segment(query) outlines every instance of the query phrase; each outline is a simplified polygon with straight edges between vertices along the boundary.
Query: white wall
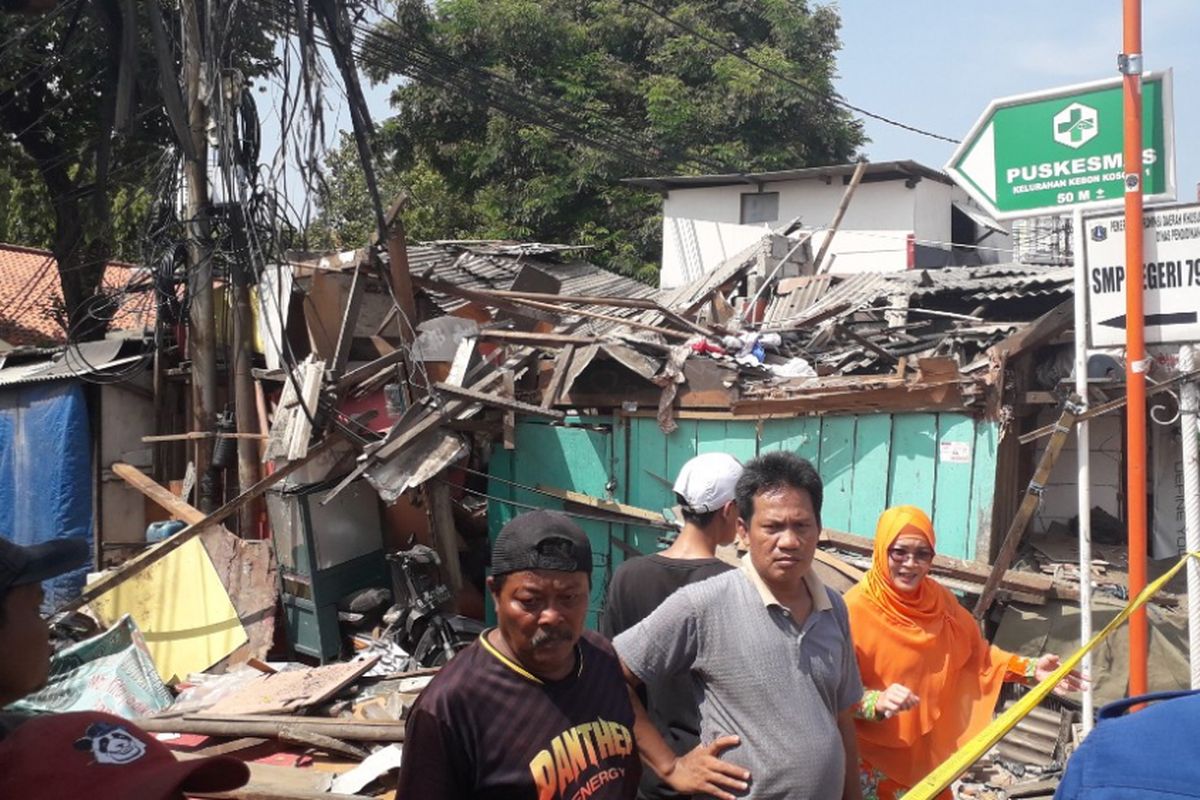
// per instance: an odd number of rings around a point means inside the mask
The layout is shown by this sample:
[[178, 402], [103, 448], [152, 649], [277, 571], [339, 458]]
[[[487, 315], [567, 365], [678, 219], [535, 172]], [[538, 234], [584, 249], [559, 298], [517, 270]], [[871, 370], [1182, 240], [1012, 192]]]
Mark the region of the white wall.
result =
[[669, 289], [694, 281], [763, 238], [771, 229], [771, 225], [746, 225], [664, 216], [663, 229], [663, 255], [660, 270], [660, 288]]
[[[104, 543], [133, 543], [145, 541], [145, 497], [109, 470], [111, 463], [118, 461], [126, 462], [148, 473], [152, 466], [151, 445], [141, 442], [141, 436], [154, 433], [155, 410], [148, 376], [144, 374], [128, 384], [103, 385], [99, 387], [100, 419], [98, 458], [100, 473], [100, 501], [101, 517], [97, 522], [97, 536]], [[129, 553], [117, 553], [123, 558]]]
[[916, 195], [913, 231], [919, 242], [931, 245], [949, 244], [951, 240], [951, 213], [952, 201], [955, 197], [955, 187], [931, 180], [922, 180], [912, 191]]
[[[805, 229], [825, 228], [832, 220], [845, 189], [841, 179], [826, 183], [818, 178], [764, 183], [762, 191], [780, 193], [778, 221], [764, 225], [740, 226], [741, 195], [758, 190], [752, 184], [671, 190], [663, 202], [663, 254], [661, 268], [661, 287], [670, 288], [695, 279], [756, 240], [763, 228], [781, 225], [799, 217]], [[858, 187], [828, 254], [834, 259], [830, 270], [840, 273], [904, 270], [908, 262], [908, 235], [915, 235], [919, 245], [947, 248], [951, 239], [951, 209], [953, 201], [974, 206], [959, 187], [924, 178], [910, 190], [902, 180], [863, 183]], [[983, 264], [1011, 260], [1011, 252], [999, 252], [989, 249], [981, 252]], [[994, 234], [982, 243], [988, 248], [1007, 247], [1009, 238]], [[820, 248], [826, 234], [820, 231], [813, 236], [814, 253]]]
[[[763, 184], [763, 192], [779, 192], [779, 219], [770, 225], [740, 226], [741, 194], [757, 191], [751, 184], [742, 185], [671, 190], [664, 201], [663, 246], [660, 285], [667, 289], [697, 277], [696, 264], [701, 263], [706, 271], [755, 241], [766, 227], [784, 224], [799, 217], [804, 228], [825, 228], [830, 224], [846, 188], [839, 179], [826, 184], [822, 180], [808, 179]], [[902, 180], [860, 184], [850, 204], [829, 252], [833, 258], [832, 271], [849, 272], [904, 270], [907, 265], [907, 235], [914, 232], [915, 211], [920, 193], [929, 192], [928, 184], [949, 191], [948, 186], [924, 179], [913, 189], [907, 189]], [[949, 200], [944, 201], [944, 230], [929, 222], [929, 231], [949, 240]], [[820, 247], [825, 234], [820, 232], [813, 236], [814, 253]], [[935, 208], [932, 200], [926, 206]]]

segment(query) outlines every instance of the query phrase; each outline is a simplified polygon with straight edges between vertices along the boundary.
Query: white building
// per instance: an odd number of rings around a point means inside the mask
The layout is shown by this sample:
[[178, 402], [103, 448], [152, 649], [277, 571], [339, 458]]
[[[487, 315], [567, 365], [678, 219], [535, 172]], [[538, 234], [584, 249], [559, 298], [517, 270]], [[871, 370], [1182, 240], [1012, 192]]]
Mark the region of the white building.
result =
[[[818, 252], [857, 164], [850, 164], [763, 173], [629, 179], [627, 183], [663, 194], [663, 249], [660, 277], [661, 288], [673, 288], [694, 280], [760, 239], [766, 230], [781, 228], [798, 219], [801, 231], [813, 232], [812, 249]], [[868, 164], [826, 257], [832, 272], [897, 271], [907, 269], [1008, 262], [1013, 259], [1008, 228], [989, 218], [946, 174], [912, 161]]]

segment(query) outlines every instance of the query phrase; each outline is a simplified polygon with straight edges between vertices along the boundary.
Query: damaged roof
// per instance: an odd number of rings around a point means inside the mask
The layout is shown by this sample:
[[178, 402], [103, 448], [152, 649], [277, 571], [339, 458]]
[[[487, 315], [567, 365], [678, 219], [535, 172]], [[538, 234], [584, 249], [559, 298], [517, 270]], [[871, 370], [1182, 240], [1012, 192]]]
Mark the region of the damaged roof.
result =
[[[854, 163], [767, 172], [708, 175], [643, 177], [623, 180], [627, 184], [658, 191], [740, 185], [757, 186], [774, 182], [817, 179], [832, 182], [834, 178], [848, 181], [858, 165]], [[868, 163], [861, 182], [897, 180], [916, 182], [927, 179], [953, 186], [952, 180], [944, 173], [911, 160]]]

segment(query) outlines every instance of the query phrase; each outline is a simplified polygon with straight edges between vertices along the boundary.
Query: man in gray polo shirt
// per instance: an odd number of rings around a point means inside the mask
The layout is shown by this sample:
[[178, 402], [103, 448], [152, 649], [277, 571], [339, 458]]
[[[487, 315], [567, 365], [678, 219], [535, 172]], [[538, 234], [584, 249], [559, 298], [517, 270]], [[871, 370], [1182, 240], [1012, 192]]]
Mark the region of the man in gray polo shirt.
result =
[[631, 687], [676, 676], [691, 681], [700, 711], [702, 744], [681, 758], [671, 751], [637, 702], [635, 733], [644, 761], [677, 791], [721, 798], [860, 799], [853, 711], [863, 691], [850, 638], [847, 611], [841, 598], [822, 584], [811, 568], [819, 534], [823, 485], [812, 464], [789, 453], [772, 453], [748, 462], [736, 488], [740, 530], [750, 547], [739, 569], [678, 590], [644, 620], [613, 641]]

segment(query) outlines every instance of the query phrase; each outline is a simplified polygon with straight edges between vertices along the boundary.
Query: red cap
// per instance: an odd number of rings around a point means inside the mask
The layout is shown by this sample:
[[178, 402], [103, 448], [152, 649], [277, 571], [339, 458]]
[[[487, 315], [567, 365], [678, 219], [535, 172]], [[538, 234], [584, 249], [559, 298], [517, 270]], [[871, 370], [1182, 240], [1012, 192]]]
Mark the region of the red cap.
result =
[[247, 765], [234, 758], [221, 756], [180, 761], [165, 745], [127, 720], [97, 711], [44, 715], [20, 724], [0, 744], [0, 797], [33, 799], [86, 798], [93, 800], [176, 800], [186, 792], [207, 793], [233, 790], [247, 783], [250, 774]]

